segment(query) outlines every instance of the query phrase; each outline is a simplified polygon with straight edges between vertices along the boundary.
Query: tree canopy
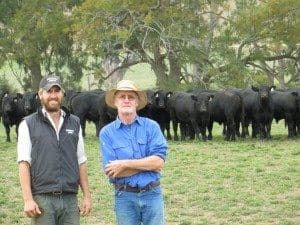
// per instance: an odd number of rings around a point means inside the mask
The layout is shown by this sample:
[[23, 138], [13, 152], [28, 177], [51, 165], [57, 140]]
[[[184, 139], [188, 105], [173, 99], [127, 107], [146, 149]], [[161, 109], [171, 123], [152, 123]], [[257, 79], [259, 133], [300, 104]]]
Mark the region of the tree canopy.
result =
[[139, 63], [146, 63], [150, 65], [157, 79], [157, 86], [170, 89], [190, 86], [215, 87], [246, 86], [250, 83], [278, 83], [282, 88], [299, 84], [300, 80], [299, 64], [300, 42], [299, 38], [300, 2], [296, 0], [249, 0], [216, 1], [198, 0], [150, 0], [146, 1], [132, 0], [71, 0], [67, 1], [41, 0], [9, 0], [0, 2], [1, 39], [0, 46], [1, 62], [13, 61], [23, 69], [29, 83], [36, 87], [35, 83], [42, 74], [42, 71], [49, 73], [54, 72], [62, 76], [74, 86], [84, 74], [93, 74], [100, 84], [115, 81], [122, 78], [128, 68]]

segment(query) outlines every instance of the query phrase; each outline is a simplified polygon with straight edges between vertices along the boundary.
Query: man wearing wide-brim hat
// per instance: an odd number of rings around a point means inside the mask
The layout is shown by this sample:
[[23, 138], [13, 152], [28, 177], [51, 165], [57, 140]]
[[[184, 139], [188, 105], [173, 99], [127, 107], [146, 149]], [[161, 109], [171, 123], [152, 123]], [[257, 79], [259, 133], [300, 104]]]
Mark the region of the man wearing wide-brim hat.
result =
[[109, 106], [117, 109], [118, 113], [116, 120], [103, 127], [99, 134], [100, 146], [102, 157], [103, 170], [114, 187], [115, 195], [115, 211], [118, 224], [127, 225], [137, 224], [150, 225], [164, 225], [164, 204], [160, 182], [161, 172], [165, 161], [167, 152], [167, 144], [158, 124], [149, 118], [137, 116], [137, 111], [143, 108], [147, 103], [147, 97], [145, 92], [140, 90], [132, 81], [126, 80], [121, 80], [114, 89], [107, 91], [105, 100]]

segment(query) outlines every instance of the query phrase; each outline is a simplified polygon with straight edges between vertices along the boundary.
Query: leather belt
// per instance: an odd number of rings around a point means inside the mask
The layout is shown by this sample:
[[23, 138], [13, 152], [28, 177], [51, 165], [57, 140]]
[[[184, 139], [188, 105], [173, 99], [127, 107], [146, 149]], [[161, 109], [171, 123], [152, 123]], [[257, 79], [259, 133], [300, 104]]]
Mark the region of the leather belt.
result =
[[129, 185], [114, 184], [115, 190], [119, 191], [132, 192], [136, 193], [145, 192], [151, 190], [151, 189], [160, 185], [160, 181], [154, 181], [142, 188], [127, 186]]
[[77, 194], [73, 192], [56, 191], [52, 191], [54, 192], [50, 192], [44, 193], [44, 194], [56, 196], [66, 195], [71, 194]]

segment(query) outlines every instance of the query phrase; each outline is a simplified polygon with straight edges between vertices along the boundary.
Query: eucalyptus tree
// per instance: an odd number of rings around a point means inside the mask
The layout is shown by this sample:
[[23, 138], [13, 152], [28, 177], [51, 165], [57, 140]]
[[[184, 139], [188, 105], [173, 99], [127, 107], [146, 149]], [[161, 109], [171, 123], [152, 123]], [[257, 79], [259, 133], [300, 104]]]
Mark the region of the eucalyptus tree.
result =
[[62, 69], [68, 69], [68, 73], [71, 77], [69, 80], [75, 81], [80, 79], [82, 75], [82, 69], [81, 65], [84, 63], [84, 57], [76, 55], [75, 53], [71, 27], [72, 22], [71, 15], [71, 10], [74, 5], [79, 4], [81, 0], [68, 0], [64, 1], [46, 0], [9, 0], [1, 2], [1, 11], [0, 17], [1, 23], [0, 36], [1, 34], [0, 45], [0, 49], [2, 62], [16, 62], [23, 71], [25, 76], [20, 82], [25, 90], [32, 86], [34, 90], [37, 90], [39, 81], [42, 75], [42, 71], [46, 73], [54, 72], [60, 74], [62, 73]]
[[296, 0], [272, 0], [264, 1], [254, 0], [250, 1], [236, 0], [235, 9], [228, 18], [230, 22], [222, 31], [228, 37], [227, 42], [234, 50], [235, 58], [232, 57], [240, 66], [252, 70], [251, 77], [245, 77], [247, 83], [255, 79], [255, 74], [259, 74], [258, 81], [263, 77], [265, 82], [272, 84], [276, 81], [283, 88], [291, 83], [300, 81], [299, 67], [300, 59], [300, 24], [299, 20], [300, 10], [300, 2]]
[[[173, 87], [178, 85], [185, 78], [184, 67], [198, 56], [192, 43], [192, 40], [199, 41], [204, 34], [206, 29], [205, 21], [202, 17], [198, 15], [201, 10], [207, 3], [207, 1], [164, 1], [152, 0], [146, 1], [130, 0], [122, 1], [118, 0], [112, 1], [108, 1], [104, 0], [100, 1], [87, 0], [74, 12], [76, 24], [74, 28], [77, 35], [77, 40], [80, 40], [86, 51], [104, 58], [113, 56], [116, 59], [121, 59], [120, 62], [113, 72], [119, 69], [127, 68], [138, 63], [149, 63], [156, 76], [158, 86], [166, 86]], [[103, 79], [107, 78], [113, 73], [102, 75]]]
[[[244, 86], [251, 82], [268, 81], [272, 83], [276, 77], [283, 85], [289, 81], [282, 81], [288, 73], [290, 81], [297, 80], [299, 76], [299, 44], [297, 32], [299, 25], [299, 19], [297, 20], [299, 1], [293, 0], [269, 0], [265, 1], [253, 0], [249, 1], [241, 0], [224, 1], [220, 0], [211, 1], [203, 0], [151, 0], [147, 1], [129, 0], [100, 1], [86, 0], [75, 12], [75, 31], [78, 39], [86, 51], [97, 57], [116, 59], [115, 68], [105, 75], [102, 70], [98, 70], [100, 75], [105, 80], [118, 69], [125, 69], [138, 63], [148, 63], [156, 75], [158, 85], [176, 87], [181, 81], [201, 84], [208, 86], [213, 83], [219, 86]], [[193, 65], [194, 70], [189, 69], [189, 65]]]

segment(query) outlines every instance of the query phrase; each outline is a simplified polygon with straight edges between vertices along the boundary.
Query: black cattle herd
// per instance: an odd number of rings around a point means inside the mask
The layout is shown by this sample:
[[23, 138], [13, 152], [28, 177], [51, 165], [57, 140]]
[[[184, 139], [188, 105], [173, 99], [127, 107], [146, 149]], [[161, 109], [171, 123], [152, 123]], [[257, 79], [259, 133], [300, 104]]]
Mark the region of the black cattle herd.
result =
[[[148, 117], [156, 121], [160, 126], [167, 139], [171, 140], [170, 124], [172, 123], [173, 131], [173, 139], [176, 141], [197, 138], [204, 141], [213, 139], [212, 132], [214, 121], [223, 125], [223, 133], [225, 140], [232, 141], [236, 140], [236, 136], [244, 138], [250, 135], [254, 138], [265, 139], [272, 139], [271, 132], [272, 121], [284, 120], [284, 125], [283, 129], [287, 130], [287, 135], [289, 138], [300, 137], [300, 89], [296, 88], [287, 90], [276, 90], [275, 86], [259, 85], [244, 89], [214, 90], [197, 89], [190, 91], [183, 91], [173, 92], [162, 90], [145, 90], [148, 97], [148, 103], [146, 107], [138, 112], [139, 115]], [[86, 91], [80, 92], [68, 90], [66, 91], [63, 105], [80, 118], [84, 137], [86, 120], [94, 123], [96, 127], [96, 135], [103, 126], [115, 119], [117, 114], [115, 109], [108, 107], [105, 102], [105, 91], [101, 90]], [[0, 117], [5, 128], [6, 134], [6, 141], [10, 143], [10, 127], [15, 125], [17, 133], [19, 123], [25, 116], [35, 112], [40, 105], [37, 93], [8, 93], [0, 90], [1, 99]], [[252, 129], [250, 134], [248, 128], [250, 124]], [[180, 131], [180, 139], [178, 133], [178, 123]]]

